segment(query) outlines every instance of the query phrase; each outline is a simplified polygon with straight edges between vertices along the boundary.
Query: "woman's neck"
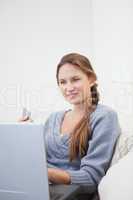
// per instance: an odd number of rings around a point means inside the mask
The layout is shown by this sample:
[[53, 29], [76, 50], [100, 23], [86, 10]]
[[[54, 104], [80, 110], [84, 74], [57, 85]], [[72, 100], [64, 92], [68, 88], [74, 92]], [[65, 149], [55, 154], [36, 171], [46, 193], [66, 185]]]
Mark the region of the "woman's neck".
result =
[[85, 113], [86, 111], [86, 107], [83, 105], [77, 105], [73, 107], [73, 113], [77, 114], [81, 114], [81, 115]]
[[73, 113], [78, 114], [78, 115], [81, 114], [81, 116], [85, 114], [85, 113], [90, 111], [91, 113], [95, 108], [95, 106], [90, 106], [90, 109], [88, 104], [88, 106], [87, 106], [83, 104], [78, 104], [80, 105], [74, 105], [73, 109]]

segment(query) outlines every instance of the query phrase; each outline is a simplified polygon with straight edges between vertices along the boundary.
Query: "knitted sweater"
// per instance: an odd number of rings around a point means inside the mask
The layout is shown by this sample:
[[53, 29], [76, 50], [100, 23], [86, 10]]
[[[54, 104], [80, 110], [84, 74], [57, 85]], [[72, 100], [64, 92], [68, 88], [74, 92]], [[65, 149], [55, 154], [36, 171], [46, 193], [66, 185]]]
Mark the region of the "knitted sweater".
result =
[[70, 175], [71, 183], [80, 184], [84, 184], [97, 185], [101, 179], [105, 174], [109, 166], [112, 156], [115, 144], [118, 137], [120, 133], [120, 129], [118, 120], [116, 112], [110, 108], [104, 105], [98, 104], [94, 112], [90, 116], [91, 135], [92, 135], [91, 139], [88, 142], [88, 149], [86, 154], [82, 159], [78, 158], [70, 163], [69, 158], [69, 134], [65, 134], [61, 137], [60, 130], [61, 124], [66, 111], [55, 112], [51, 114], [45, 124], [44, 129], [44, 135], [46, 148], [48, 168], [49, 167], [59, 168], [67, 171]]

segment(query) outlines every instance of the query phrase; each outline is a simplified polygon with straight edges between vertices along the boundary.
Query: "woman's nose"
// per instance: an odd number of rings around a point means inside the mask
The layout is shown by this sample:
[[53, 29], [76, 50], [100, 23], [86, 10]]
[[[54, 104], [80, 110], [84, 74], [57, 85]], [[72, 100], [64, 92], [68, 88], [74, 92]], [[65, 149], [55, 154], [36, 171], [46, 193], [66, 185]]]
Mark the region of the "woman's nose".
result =
[[74, 85], [71, 83], [67, 83], [66, 88], [67, 91], [70, 92], [74, 90]]

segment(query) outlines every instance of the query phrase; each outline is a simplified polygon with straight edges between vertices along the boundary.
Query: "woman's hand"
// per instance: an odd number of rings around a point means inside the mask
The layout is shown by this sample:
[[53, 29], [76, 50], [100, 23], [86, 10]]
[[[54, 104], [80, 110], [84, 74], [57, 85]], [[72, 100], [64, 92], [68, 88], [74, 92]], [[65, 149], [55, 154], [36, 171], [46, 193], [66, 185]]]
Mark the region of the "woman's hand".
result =
[[33, 122], [33, 120], [31, 118], [31, 112], [27, 110], [28, 109], [24, 107], [22, 111], [22, 116], [19, 120], [18, 118], [18, 122]]
[[33, 122], [33, 121], [30, 117], [26, 116], [27, 117], [22, 117], [18, 119], [18, 122]]
[[70, 184], [71, 180], [70, 179], [70, 175], [65, 171], [60, 169], [54, 168], [48, 168], [48, 178], [50, 182], [60, 184]]

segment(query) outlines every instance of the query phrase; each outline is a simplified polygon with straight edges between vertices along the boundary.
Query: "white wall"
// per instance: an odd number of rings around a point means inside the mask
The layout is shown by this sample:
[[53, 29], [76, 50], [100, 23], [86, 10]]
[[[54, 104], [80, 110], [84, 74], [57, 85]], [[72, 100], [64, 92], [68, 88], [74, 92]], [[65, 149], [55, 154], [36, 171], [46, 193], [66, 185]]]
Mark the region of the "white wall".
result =
[[38, 119], [59, 108], [63, 108], [64, 104], [63, 100], [59, 95], [56, 85], [55, 74], [56, 66], [59, 60], [65, 53], [72, 52], [79, 52], [90, 56], [90, 30], [89, 23], [90, 7], [89, 0], [84, 2], [84, 5], [81, 1], [71, 0], [60, 0], [56, 1], [50, 0], [0, 0], [0, 53], [1, 57], [0, 62], [0, 67], [1, 71], [0, 76], [0, 121], [16, 121], [16, 120], [20, 114], [21, 108], [24, 106], [28, 107], [32, 112], [33, 118]]
[[101, 87], [102, 101], [107, 104], [112, 106], [118, 111], [121, 124], [123, 132], [133, 132], [133, 77], [132, 79], [133, 73], [133, 58], [132, 60], [133, 44], [133, 0], [92, 0], [91, 9], [92, 7], [92, 29], [93, 51], [93, 63], [97, 70], [100, 84]]
[[102, 102], [113, 107], [118, 111], [121, 124], [124, 132], [133, 132], [133, 94], [132, 63], [133, 41], [132, 37], [133, 33], [133, 4], [132, 0], [88, 0], [84, 1], [68, 0], [60, 0], [56, 1], [48, 0], [25, 0], [21, 1], [11, 0], [0, 0], [0, 56], [1, 54], [0, 65], [1, 70], [0, 77], [0, 121], [15, 121], [20, 114], [21, 109], [24, 105], [31, 110], [34, 119], [41, 119], [46, 116], [51, 112], [55, 110], [62, 109], [66, 105], [57, 90], [55, 76], [56, 66], [59, 60], [65, 53], [72, 52], [79, 52], [87, 55], [90, 59], [98, 75]]

